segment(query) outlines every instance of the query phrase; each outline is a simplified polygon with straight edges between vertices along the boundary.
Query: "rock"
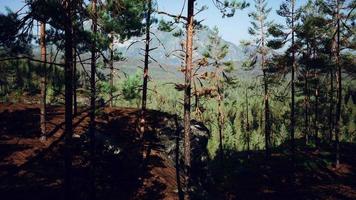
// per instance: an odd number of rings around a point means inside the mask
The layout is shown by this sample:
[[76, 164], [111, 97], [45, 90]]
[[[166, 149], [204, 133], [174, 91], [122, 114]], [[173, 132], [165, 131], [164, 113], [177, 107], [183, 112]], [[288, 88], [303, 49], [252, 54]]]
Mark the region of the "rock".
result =
[[[195, 192], [193, 193], [198, 193], [202, 194], [205, 193], [203, 189], [207, 179], [207, 170], [209, 158], [207, 148], [208, 140], [210, 136], [210, 132], [208, 128], [204, 126], [204, 124], [195, 120], [191, 120], [191, 176], [192, 188]], [[183, 139], [184, 135], [183, 126], [183, 122], [179, 120], [178, 125], [178, 129], [176, 129], [176, 126], [172, 127], [164, 127], [161, 131], [157, 136], [163, 149], [167, 155], [174, 167], [178, 165], [181, 171], [181, 174], [184, 174], [184, 163], [183, 159], [184, 153], [184, 148]]]

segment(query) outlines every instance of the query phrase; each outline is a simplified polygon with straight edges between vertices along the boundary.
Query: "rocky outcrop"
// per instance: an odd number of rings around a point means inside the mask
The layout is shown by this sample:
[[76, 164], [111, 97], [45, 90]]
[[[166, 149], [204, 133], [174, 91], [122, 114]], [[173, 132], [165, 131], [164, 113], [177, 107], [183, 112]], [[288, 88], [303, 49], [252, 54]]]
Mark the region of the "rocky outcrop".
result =
[[[182, 177], [185, 175], [184, 170], [183, 154], [184, 150], [183, 139], [184, 135], [183, 130], [183, 121], [176, 116], [161, 112], [155, 111], [149, 111], [146, 119], [147, 125], [145, 135], [144, 133], [143, 142], [148, 150], [156, 153], [159, 152], [160, 157], [163, 159], [167, 167], [179, 172]], [[118, 112], [117, 115], [112, 112], [108, 114], [109, 127], [110, 127], [116, 131], [108, 131], [112, 134], [102, 134], [98, 133], [98, 139], [103, 143], [107, 150], [116, 156], [128, 157], [125, 152], [132, 151], [131, 147], [124, 142], [133, 132], [139, 135], [137, 127], [130, 127], [127, 125], [137, 123], [140, 115], [140, 110], [131, 110], [124, 114], [122, 111], [113, 111]], [[191, 122], [191, 177], [192, 188], [195, 193], [203, 195], [204, 193], [204, 185], [207, 177], [208, 155], [207, 144], [210, 136], [210, 132], [204, 125], [204, 124], [193, 119]], [[149, 155], [151, 153], [145, 153]]]

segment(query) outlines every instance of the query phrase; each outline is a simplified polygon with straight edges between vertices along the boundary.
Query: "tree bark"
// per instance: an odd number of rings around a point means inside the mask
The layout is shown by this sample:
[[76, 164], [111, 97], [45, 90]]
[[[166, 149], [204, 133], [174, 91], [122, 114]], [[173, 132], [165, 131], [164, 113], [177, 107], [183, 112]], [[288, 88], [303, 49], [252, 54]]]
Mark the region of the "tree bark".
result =
[[114, 39], [114, 35], [115, 34], [111, 33], [110, 38], [110, 45], [109, 49], [110, 53], [110, 59], [109, 63], [110, 71], [110, 92], [109, 107], [112, 108], [113, 106], [113, 100], [114, 76], [114, 45], [113, 46]]
[[[268, 87], [268, 85], [267, 70], [265, 65], [266, 63], [266, 58], [265, 41], [264, 22], [264, 18], [260, 18], [261, 39], [261, 65], [263, 73], [264, 89], [264, 102], [265, 106], [264, 110], [265, 124], [264, 133], [265, 131], [265, 154], [267, 161], [270, 157], [270, 133], [269, 106]], [[262, 12], [262, 1], [260, 1], [259, 4], [261, 12]]]
[[334, 107], [334, 82], [333, 78], [334, 79], [333, 69], [330, 69], [330, 91], [329, 114], [329, 142], [331, 145], [333, 137], [334, 121], [333, 111]]
[[219, 143], [220, 155], [221, 163], [223, 166], [224, 160], [224, 155], [223, 142], [223, 138], [224, 132], [223, 134], [224, 128], [224, 116], [222, 103], [223, 101], [223, 97], [222, 90], [223, 90], [221, 81], [220, 80], [220, 75], [222, 75], [222, 71], [219, 66], [216, 73], [217, 80], [216, 81], [216, 86], [218, 94], [218, 123], [219, 139]]
[[40, 112], [41, 136], [42, 134], [41, 139], [45, 139], [46, 135], [46, 84], [47, 86], [46, 79], [47, 74], [46, 63], [46, 53], [47, 55], [46, 43], [45, 38], [46, 40], [46, 24], [43, 22], [41, 22], [40, 29], [40, 41], [41, 55], [41, 59], [43, 62], [43, 70], [41, 78], [41, 87]]
[[247, 87], [245, 93], [246, 109], [246, 125], [247, 141], [247, 156], [249, 160], [250, 157], [250, 132], [249, 115], [249, 109], [248, 105], [249, 107], [248, 98], [248, 90]]
[[76, 60], [76, 50], [74, 46], [73, 51], [73, 115], [76, 116], [77, 116], [78, 111], [77, 98], [77, 86], [78, 82], [77, 77]]
[[319, 108], [318, 110], [319, 99], [318, 101], [319, 94], [318, 85], [315, 91], [315, 109], [314, 111], [315, 115], [314, 124], [314, 129], [315, 133], [314, 134], [315, 144], [317, 147], [318, 143], [318, 121], [319, 117], [318, 114]]
[[308, 140], [309, 140], [308, 136], [309, 132], [309, 98], [310, 100], [309, 93], [309, 88], [308, 84], [309, 70], [307, 65], [306, 67], [305, 78], [304, 93], [305, 97], [304, 98], [305, 109], [304, 110], [304, 122], [305, 130], [304, 128], [305, 133], [304, 134], [304, 138], [305, 144], [308, 144]]
[[270, 128], [269, 111], [269, 104], [268, 89], [268, 85], [266, 71], [267, 70], [263, 70], [264, 84], [264, 102], [265, 110], [264, 108], [265, 125], [264, 129], [265, 135], [265, 154], [267, 161], [270, 157]]
[[[90, 83], [91, 87], [90, 104], [91, 107], [90, 112], [90, 121], [89, 128], [90, 142], [91, 164], [91, 176], [90, 174], [91, 181], [90, 179], [91, 185], [91, 192], [90, 190], [92, 200], [96, 199], [95, 178], [95, 167], [96, 163], [95, 154], [95, 128], [96, 124], [95, 122], [96, 100], [96, 47], [96, 38], [94, 38], [91, 48], [91, 72]], [[92, 31], [94, 35], [95, 36], [97, 32], [97, 15], [96, 10], [97, 2], [96, 0], [92, 0]]]
[[295, 4], [295, 0], [293, 0], [291, 1], [292, 11], [292, 28], [291, 26], [292, 32], [292, 62], [291, 81], [291, 120], [291, 145], [292, 157], [294, 163], [295, 153], [295, 107], [295, 71], [296, 67], [295, 48]]
[[73, 85], [72, 77], [73, 79], [73, 53], [72, 51], [73, 49], [72, 10], [71, 6], [73, 1], [69, 0], [64, 1], [66, 14], [65, 21], [66, 19], [65, 28], [65, 176], [64, 180], [65, 194], [65, 199], [72, 199], [71, 173], [72, 163], [72, 156], [71, 152], [72, 146], [72, 139], [73, 129], [72, 125], [73, 111], [73, 97], [72, 99], [73, 88], [72, 83]]
[[151, 0], [147, 0], [147, 8], [146, 25], [146, 29], [145, 48], [144, 67], [143, 79], [142, 92], [142, 97], [141, 114], [140, 127], [141, 135], [143, 136], [145, 129], [146, 124], [145, 119], [146, 110], [147, 104], [147, 97], [148, 77], [149, 58], [150, 46], [150, 34], [151, 18], [152, 6], [152, 2]]
[[187, 184], [189, 187], [190, 183], [189, 176], [190, 178], [191, 156], [191, 149], [190, 140], [191, 136], [190, 123], [191, 98], [191, 90], [192, 68], [193, 45], [194, 23], [193, 25], [194, 17], [194, 4], [195, 0], [188, 0], [187, 18], [186, 37], [186, 55], [185, 60], [186, 64], [185, 69], [185, 78], [184, 101], [184, 161], [186, 166], [187, 176]]
[[336, 152], [335, 160], [336, 158], [335, 163], [336, 167], [339, 167], [340, 161], [340, 151], [339, 153], [340, 147], [339, 141], [340, 129], [340, 118], [341, 114], [342, 96], [342, 79], [341, 75], [340, 54], [340, 1], [336, 0], [337, 5], [336, 8], [336, 18], [337, 22], [336, 31], [336, 45], [337, 43], [336, 50], [336, 55], [337, 75], [337, 99], [338, 97], [337, 104], [336, 113], [335, 134], [335, 154]]

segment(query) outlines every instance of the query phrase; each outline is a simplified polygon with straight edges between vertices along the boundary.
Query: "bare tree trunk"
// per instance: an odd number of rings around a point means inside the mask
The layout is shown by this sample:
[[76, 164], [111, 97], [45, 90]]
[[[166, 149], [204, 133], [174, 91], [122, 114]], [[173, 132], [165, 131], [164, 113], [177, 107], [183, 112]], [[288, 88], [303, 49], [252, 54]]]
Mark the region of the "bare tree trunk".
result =
[[319, 104], [318, 100], [319, 102], [318, 97], [319, 96], [318, 85], [315, 91], [315, 109], [314, 111], [315, 115], [314, 124], [315, 134], [314, 132], [315, 144], [317, 147], [318, 143], [318, 117], [319, 119], [318, 114], [318, 110], [319, 112], [318, 105]]
[[334, 121], [333, 111], [334, 107], [334, 82], [333, 78], [334, 76], [332, 68], [330, 71], [330, 94], [329, 111], [329, 142], [331, 145], [333, 137]]
[[309, 98], [310, 100], [309, 93], [308, 79], [309, 77], [309, 68], [310, 67], [306, 66], [306, 71], [304, 76], [305, 80], [304, 89], [304, 118], [305, 116], [304, 121], [304, 138], [305, 144], [308, 144], [309, 124]]
[[190, 178], [189, 180], [190, 175], [191, 159], [191, 152], [190, 140], [191, 136], [190, 123], [191, 98], [191, 90], [192, 68], [193, 45], [194, 23], [193, 25], [194, 17], [194, 4], [195, 0], [188, 0], [187, 19], [187, 26], [186, 30], [187, 34], [186, 41], [186, 56], [185, 60], [186, 64], [185, 69], [185, 79], [184, 102], [184, 159], [186, 167], [187, 175], [187, 184], [189, 188], [190, 182]]
[[266, 74], [266, 70], [263, 71], [264, 83], [264, 102], [265, 110], [264, 108], [265, 125], [264, 129], [265, 135], [265, 154], [267, 161], [270, 157], [270, 128], [269, 111], [269, 105], [268, 88], [268, 83]]
[[[224, 122], [224, 118], [222, 104], [223, 99], [222, 90], [220, 83], [220, 82], [219, 78], [217, 81], [218, 99], [218, 122], [219, 140], [219, 146], [220, 152], [221, 164], [225, 163], [224, 162], [224, 157], [223, 140], [223, 133], [224, 125], [223, 127]], [[220, 72], [217, 73], [220, 74]]]
[[337, 75], [337, 99], [338, 97], [336, 112], [335, 135], [335, 144], [336, 162], [335, 160], [336, 167], [339, 167], [340, 161], [340, 146], [339, 142], [340, 128], [341, 105], [342, 105], [342, 79], [341, 75], [340, 54], [340, 4], [339, 0], [336, 0], [337, 5], [336, 12], [337, 23], [336, 32], [337, 30], [336, 39], [337, 39], [336, 44], [337, 44], [336, 49], [336, 55]]
[[46, 40], [46, 24], [43, 22], [41, 22], [40, 29], [40, 41], [41, 55], [41, 59], [43, 62], [43, 72], [41, 78], [41, 89], [40, 112], [41, 140], [44, 140], [46, 137], [46, 84], [47, 69], [46, 62], [46, 53], [47, 55], [46, 43], [45, 38]]
[[196, 111], [198, 111], [199, 107], [199, 97], [197, 91], [197, 87], [196, 82], [193, 78], [192, 82], [193, 80], [194, 94], [194, 106]]
[[[90, 104], [91, 107], [90, 112], [90, 122], [89, 126], [90, 142], [91, 164], [91, 176], [90, 174], [91, 181], [90, 179], [91, 185], [91, 192], [90, 190], [91, 198], [92, 200], [96, 199], [95, 178], [95, 167], [96, 163], [95, 154], [95, 127], [96, 125], [95, 120], [96, 102], [95, 104], [96, 98], [96, 45], [96, 39], [94, 38], [91, 51], [91, 72], [90, 83], [91, 87]], [[96, 10], [97, 2], [96, 0], [92, 0], [92, 14], [93, 12], [92, 21], [92, 32], [93, 32], [95, 36], [97, 32], [97, 15]]]
[[77, 116], [78, 111], [77, 100], [77, 86], [78, 82], [77, 78], [76, 61], [76, 50], [74, 46], [73, 51], [73, 115], [76, 116]]
[[145, 48], [144, 67], [142, 93], [142, 98], [141, 117], [140, 125], [141, 127], [141, 135], [143, 136], [145, 129], [146, 124], [145, 119], [146, 110], [147, 104], [147, 97], [148, 77], [149, 58], [150, 46], [150, 32], [151, 20], [152, 4], [151, 0], [147, 0], [147, 7], [146, 26], [146, 31]]
[[110, 53], [110, 63], [109, 61], [110, 69], [110, 92], [109, 107], [112, 108], [113, 106], [113, 96], [114, 80], [114, 49], [113, 40], [114, 42], [114, 37], [113, 33], [111, 33], [110, 38], [110, 45], [109, 49]]
[[296, 67], [295, 48], [295, 20], [295, 12], [294, 8], [295, 4], [295, 0], [292, 0], [292, 44], [292, 62], [291, 81], [291, 126], [291, 142], [292, 158], [294, 163], [295, 157], [295, 140], [294, 142], [295, 136], [295, 71]]
[[71, 171], [72, 165], [72, 156], [71, 152], [72, 146], [72, 139], [73, 129], [72, 124], [73, 112], [72, 114], [73, 108], [73, 97], [72, 99], [73, 88], [72, 84], [73, 84], [72, 78], [73, 78], [73, 46], [72, 10], [71, 6], [73, 1], [67, 0], [64, 2], [66, 11], [65, 36], [65, 177], [64, 181], [65, 193], [65, 199], [72, 199]]
[[247, 141], [247, 154], [248, 154], [247, 156], [249, 160], [250, 157], [250, 130], [249, 117], [248, 96], [248, 89], [246, 88], [245, 96], [246, 106], [246, 125]]
[[[263, 73], [264, 89], [264, 102], [265, 106], [264, 110], [265, 124], [264, 133], [265, 131], [265, 154], [267, 161], [270, 157], [270, 132], [269, 105], [268, 89], [268, 85], [267, 70], [265, 65], [266, 63], [266, 59], [265, 40], [264, 23], [264, 19], [260, 18], [261, 41], [261, 65]], [[259, 2], [260, 10], [263, 7], [262, 2]]]
[[188, 3], [188, 20], [187, 29], [186, 50], [186, 60], [185, 79], [185, 83], [184, 104], [184, 129], [185, 137], [184, 141], [185, 145], [185, 163], [189, 168], [190, 166], [191, 159], [190, 156], [190, 119], [191, 97], [191, 90], [192, 64], [193, 48], [192, 50], [193, 42], [193, 33], [194, 1], [196, 0], [189, 0]]

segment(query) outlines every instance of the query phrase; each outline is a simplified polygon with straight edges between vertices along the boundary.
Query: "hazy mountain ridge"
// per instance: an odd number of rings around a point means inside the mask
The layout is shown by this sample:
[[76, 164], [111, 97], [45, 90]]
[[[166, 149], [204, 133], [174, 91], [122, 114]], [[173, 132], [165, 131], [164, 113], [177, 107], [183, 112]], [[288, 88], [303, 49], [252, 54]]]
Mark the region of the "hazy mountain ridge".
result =
[[[157, 78], [182, 78], [183, 74], [179, 70], [182, 64], [180, 59], [175, 56], [172, 52], [176, 51], [175, 54], [178, 54], [176, 50], [181, 50], [181, 44], [186, 38], [182, 36], [178, 37], [173, 36], [172, 33], [159, 31], [156, 27], [152, 29], [153, 34], [152, 34], [151, 48], [158, 48], [150, 52], [151, 57], [155, 59], [159, 64], [153, 61], [150, 64], [151, 75]], [[135, 72], [137, 70], [136, 66], [143, 66], [144, 42], [144, 36], [139, 37], [135, 37], [123, 43], [116, 43], [115, 47], [120, 50], [127, 59], [126, 61], [120, 63], [116, 63], [117, 67], [121, 68], [123, 72], [130, 74]], [[229, 45], [229, 51], [226, 57], [225, 61], [232, 61], [235, 65], [237, 76], [254, 76], [259, 73], [257, 68], [249, 71], [242, 70], [240, 64], [247, 58], [241, 46], [238, 46], [222, 39], [222, 43]], [[201, 57], [203, 53], [207, 50], [207, 46], [209, 39], [209, 35], [213, 32], [209, 29], [205, 28], [198, 31], [194, 38], [195, 56], [196, 58]], [[167, 71], [164, 77], [160, 76]], [[161, 45], [164, 44], [164, 47]]]

